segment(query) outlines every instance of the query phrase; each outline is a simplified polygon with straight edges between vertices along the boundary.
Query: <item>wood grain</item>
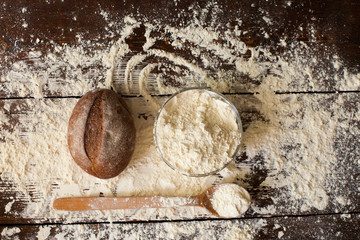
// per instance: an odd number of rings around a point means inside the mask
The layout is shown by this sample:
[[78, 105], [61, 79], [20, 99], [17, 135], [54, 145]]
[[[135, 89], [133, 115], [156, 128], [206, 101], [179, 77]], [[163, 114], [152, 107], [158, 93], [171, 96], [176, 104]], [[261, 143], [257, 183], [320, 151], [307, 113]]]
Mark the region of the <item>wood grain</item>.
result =
[[[286, 199], [280, 196], [287, 190], [261, 186], [268, 174], [264, 164], [265, 158], [262, 154], [249, 158], [243, 148], [236, 160], [237, 168], [249, 167], [253, 170], [245, 179], [241, 179], [242, 183], [246, 185], [254, 201], [252, 205], [258, 208], [274, 207], [277, 211], [273, 215], [327, 214], [341, 212], [360, 212], [360, 204], [358, 200], [360, 197], [358, 189], [359, 185], [357, 178], [360, 174], [359, 169], [356, 165], [360, 155], [359, 132], [359, 125], [357, 121], [352, 119], [354, 114], [357, 110], [356, 104], [360, 93], [345, 93], [337, 95], [315, 94], [298, 94], [305, 102], [322, 102], [338, 108], [324, 106], [318, 109], [320, 115], [330, 111], [334, 118], [339, 118], [343, 121], [351, 123], [348, 129], [338, 128], [334, 140], [334, 154], [338, 160], [336, 168], [328, 177], [328, 181], [323, 184], [328, 184], [329, 203], [327, 208], [323, 210], [312, 208], [305, 211], [295, 205], [290, 198]], [[10, 102], [11, 109], [17, 109], [7, 112], [11, 122], [17, 122], [17, 125], [12, 125], [13, 129], [20, 129], [23, 133], [24, 137], [33, 131], [42, 131], [41, 123], [34, 119], [29, 119], [35, 107], [40, 105], [39, 101], [47, 102], [61, 106], [75, 103], [74, 99], [49, 99], [37, 100], [33, 99], [21, 100], [1, 100], [2, 104]], [[0, 219], [1, 223], [31, 222], [33, 219], [24, 219], [16, 213], [23, 211], [29, 201], [38, 201], [40, 205], [44, 205], [42, 194], [36, 191], [36, 182], [33, 187], [34, 191], [30, 191], [30, 196], [16, 195], [16, 188], [11, 180], [2, 179], [0, 201], [3, 208], [10, 202], [14, 201], [12, 211], [8, 213], [1, 211]], [[254, 123], [267, 121], [266, 117], [259, 110], [262, 104], [254, 95], [227, 95], [239, 110], [243, 124], [245, 135], [249, 126]], [[289, 143], [281, 143], [284, 148], [289, 149], [289, 155], [283, 155], [288, 161], [292, 161], [291, 156], [303, 153], [301, 149], [297, 147], [297, 142]], [[126, 98], [128, 106], [145, 106], [149, 104], [142, 98]], [[138, 117], [146, 116], [153, 118], [149, 112], [145, 112], [141, 109], [130, 109]], [[62, 222], [61, 218], [55, 217], [45, 218], [37, 216], [38, 220], [42, 222]], [[286, 115], [278, 115], [282, 118], [292, 118], [296, 121], [302, 121], [302, 112], [294, 116]], [[267, 216], [267, 212], [262, 214], [250, 209], [244, 217], [257, 216]], [[345, 196], [349, 204], [342, 205], [337, 202], [337, 196]], [[282, 99], [287, 99], [287, 94], [276, 95]], [[167, 97], [157, 97], [158, 102], [164, 101]], [[96, 219], [83, 219], [84, 222], [96, 221]], [[125, 219], [116, 219], [116, 221], [128, 221], [132, 217]], [[210, 216], [200, 216], [194, 218], [209, 218]], [[44, 208], [48, 205], [52, 202], [45, 202]], [[42, 111], [52, 111], [45, 107]], [[164, 220], [155, 216], [155, 220]], [[337, 104], [340, 100], [344, 105]], [[304, 105], [304, 110], [310, 107]], [[49, 114], [61, 114], [55, 112]], [[54, 181], [54, 187], [58, 184]]]
[[[242, 30], [243, 36], [239, 38], [250, 47], [258, 46], [267, 47], [276, 55], [280, 55], [289, 50], [289, 46], [285, 47], [280, 45], [279, 39], [285, 39], [289, 43], [304, 42], [313, 50], [312, 54], [320, 56], [319, 69], [331, 66], [331, 59], [328, 58], [329, 54], [337, 54], [352, 73], [360, 70], [358, 59], [360, 54], [358, 44], [360, 25], [358, 20], [359, 4], [355, 1], [333, 1], [327, 4], [319, 2], [305, 1], [288, 5], [282, 1], [261, 2], [244, 1], [239, 2], [223, 1], [216, 5], [186, 1], [179, 3], [164, 1], [153, 3], [147, 0], [141, 3], [129, 1], [87, 1], [82, 4], [75, 4], [70, 1], [52, 1], [46, 2], [38, 0], [29, 2], [25, 1], [19, 1], [12, 3], [5, 1], [0, 11], [2, 25], [7, 27], [0, 29], [0, 42], [2, 47], [1, 64], [4, 68], [1, 75], [5, 75], [14, 63], [24, 59], [31, 67], [33, 62], [41, 61], [46, 54], [53, 51], [56, 44], [72, 46], [79, 46], [77, 36], [81, 36], [83, 41], [88, 40], [95, 46], [87, 46], [95, 53], [108, 48], [117, 39], [121, 37], [120, 29], [124, 26], [123, 17], [132, 14], [139, 21], [156, 23], [160, 18], [162, 26], [167, 24], [174, 26], [181, 23], [183, 27], [192, 21], [189, 15], [191, 11], [176, 18], [172, 17], [175, 12], [187, 9], [191, 6], [210, 23], [214, 22], [219, 24], [217, 31], [221, 33], [236, 26]], [[218, 69], [204, 69], [210, 76], [218, 70], [227, 71], [228, 77], [236, 77], [235, 92], [246, 92], [255, 84], [259, 84], [257, 80], [237, 75], [234, 67], [219, 60]], [[165, 84], [176, 84], [176, 76], [170, 69], [165, 67], [167, 62], [160, 58], [150, 57], [138, 69], [149, 63], [158, 62], [165, 65], [152, 73], [149, 78], [149, 91], [154, 94], [160, 94], [154, 85], [156, 77], [161, 75]], [[192, 55], [189, 49], [190, 45], [182, 49], [174, 49], [169, 43], [171, 36], [164, 36], [162, 40], [156, 42], [153, 48], [176, 54], [201, 66], [201, 61]], [[129, 45], [132, 52], [122, 60], [120, 65], [126, 63], [131, 56], [141, 53], [145, 40], [144, 36], [145, 30], [143, 24], [126, 41]], [[47, 80], [49, 84], [68, 83], [70, 76], [64, 75], [64, 69], [71, 66], [62, 66], [51, 71]], [[331, 74], [325, 80], [319, 76], [320, 85], [312, 91], [337, 91], [336, 81]], [[75, 90], [62, 92], [60, 84], [56, 91], [48, 91], [45, 85], [43, 90], [45, 96], [79, 96], [84, 93]], [[32, 97], [33, 93], [22, 95], [3, 88], [0, 92], [0, 97], [4, 98], [21, 97]], [[124, 95], [123, 70], [120, 66], [115, 75], [115, 83]], [[88, 73], [86, 77], [91, 78], [95, 87], [104, 81], [104, 76], [98, 76]], [[77, 67], [83, 72], [104, 67], [95, 63], [86, 67]], [[42, 54], [31, 59], [26, 55], [31, 51], [38, 51]], [[278, 91], [307, 91], [303, 88], [293, 88], [289, 87]], [[212, 14], [206, 14], [199, 9], [206, 7], [214, 10]], [[242, 22], [241, 27], [234, 21], [237, 16], [241, 16]], [[265, 22], [261, 16], [266, 16], [271, 19], [272, 25]], [[138, 94], [136, 83], [130, 93], [134, 95]], [[160, 28], [154, 35], [164, 35], [164, 30]], [[151, 15], [157, 6], [161, 14]], [[109, 29], [107, 21], [114, 21], [113, 28]], [[19, 79], [25, 86], [31, 84], [24, 79]], [[269, 38], [262, 37], [264, 32], [269, 33]], [[102, 12], [108, 12], [107, 18], [103, 17]], [[226, 44], [223, 39], [219, 39], [219, 43]], [[46, 71], [36, 68], [32, 71]], [[265, 13], [259, 15], [259, 9]], [[25, 21], [28, 27], [22, 27]], [[205, 55], [207, 49], [201, 49]], [[217, 56], [211, 56], [217, 61]], [[135, 76], [140, 72], [134, 71]], [[221, 10], [215, 11], [215, 7]], [[243, 56], [247, 57], [249, 52]]]
[[[2, 239], [7, 240], [13, 239], [17, 237], [21, 239], [32, 239], [36, 237], [37, 233], [41, 230], [45, 232], [45, 236], [49, 239], [62, 236], [68, 239], [82, 239], [94, 237], [97, 239], [108, 239], [112, 237], [115, 239], [124, 239], [132, 237], [136, 239], [166, 239], [170, 238], [183, 239], [187, 239], [196, 237], [202, 239], [212, 239], [233, 238], [250, 236], [254, 239], [317, 239], [321, 238], [328, 239], [357, 239], [360, 223], [360, 214], [336, 214], [334, 215], [279, 217], [256, 219], [226, 220], [200, 221], [156, 222], [137, 223], [89, 224], [85, 224], [63, 225], [59, 224], [43, 225], [20, 225], [16, 226], [12, 225], [7, 226], [5, 225], [0, 226], [0, 232], [3, 232]], [[8, 235], [4, 233], [14, 231], [15, 233]], [[248, 231], [249, 235], [241, 234]]]
[[[291, 43], [304, 43], [312, 50], [308, 54], [316, 56], [321, 60], [314, 69], [319, 83], [314, 89], [289, 85], [276, 91], [283, 94], [274, 96], [285, 99], [289, 97], [303, 98], [313, 103], [312, 107], [319, 108], [320, 113], [329, 112], [343, 124], [337, 126], [333, 144], [334, 153], [338, 164], [327, 178], [329, 201], [327, 208], [322, 210], [315, 209], [301, 210], [300, 206], [288, 199], [278, 200], [283, 189], [274, 189], [260, 186], [269, 174], [264, 167], [264, 156], [260, 155], [250, 158], [242, 151], [236, 160], [237, 167], [251, 167], [252, 173], [242, 181], [250, 186], [250, 193], [255, 201], [253, 205], [260, 207], [274, 206], [277, 210], [274, 214], [260, 214], [250, 209], [244, 219], [230, 220], [213, 220], [208, 216], [197, 216], [198, 221], [171, 222], [104, 224], [95, 219], [86, 218], [77, 220], [82, 224], [62, 225], [63, 218], [23, 218], [19, 213], [31, 202], [36, 202], [44, 198], [33, 183], [28, 184], [28, 196], [16, 191], [16, 185], [6, 173], [2, 175], [0, 181], [0, 223], [1, 239], [35, 239], [38, 231], [45, 228], [50, 231], [49, 238], [61, 235], [65, 238], [90, 238], [91, 233], [99, 239], [108, 239], [110, 235], [120, 238], [129, 235], [145, 238], [161, 239], [161, 235], [169, 237], [168, 227], [184, 229], [191, 228], [189, 232], [180, 232], [177, 239], [200, 237], [213, 230], [212, 239], [222, 238], [228, 229], [243, 229], [244, 224], [258, 230], [254, 234], [254, 239], [358, 239], [360, 220], [359, 165], [360, 149], [359, 122], [354, 115], [358, 112], [359, 88], [355, 87], [342, 93], [330, 57], [336, 54], [350, 73], [358, 73], [360, 69], [360, 2], [355, 0], [311, 1], [285, 1], [281, 0], [263, 1], [225, 1], [169, 1], [165, 0], [123, 1], [111, 0], [107, 1], [87, 0], [79, 2], [71, 0], [48, 0], [18, 1], [4, 0], [0, 7], [0, 93], [0, 110], [9, 121], [0, 123], [0, 144], [7, 141], [4, 132], [21, 131], [20, 137], [25, 137], [29, 132], [37, 131], [41, 125], [36, 118], [35, 104], [48, 101], [57, 104], [72, 104], [85, 93], [73, 87], [73, 70], [80, 72], [89, 79], [85, 84], [95, 88], [105, 81], [105, 76], [97, 73], [107, 71], [103, 64], [94, 62], [87, 66], [81, 65], [73, 69], [65, 65], [59, 66], [47, 72], [48, 65], [42, 65], [48, 53], [55, 53], [55, 46], [84, 47], [88, 52], [99, 53], [108, 50], [113, 43], [120, 38], [125, 16], [131, 16], [140, 22], [179, 27], [186, 26], [194, 21], [194, 17], [200, 19], [202, 27], [214, 28], [220, 33], [240, 27], [242, 34], [237, 38], [250, 47], [267, 47], [275, 56], [284, 56], [289, 52]], [[223, 70], [227, 78], [236, 80], [229, 97], [241, 113], [245, 132], [253, 122], [267, 122], [266, 116], [259, 111], [261, 104], [251, 91], [262, 82], [239, 74], [234, 67], [212, 54], [212, 58], [220, 63], [216, 69], [202, 65], [201, 60], [191, 53], [192, 44], [187, 44], [181, 49], [175, 49], [169, 43], [172, 39], [160, 29], [153, 34], [163, 37], [152, 47], [181, 57], [198, 65], [210, 76], [216, 77], [216, 71]], [[158, 90], [156, 80], [160, 76], [163, 83], [172, 86], [182, 86], [177, 79], [183, 76], [190, 86], [198, 84], [191, 76], [172, 71], [175, 66], [185, 71], [184, 67], [155, 56], [149, 56], [131, 71], [135, 79], [144, 67], [154, 62], [161, 66], [153, 70], [148, 79], [147, 88], [152, 95], [165, 94]], [[117, 66], [113, 80], [115, 87], [131, 101], [146, 102], [140, 97], [137, 83], [133, 84], [127, 93], [124, 88], [124, 70], [130, 58], [143, 52], [145, 27], [143, 23], [125, 41], [132, 51], [123, 58], [117, 60]], [[26, 64], [28, 72], [36, 74], [48, 73], [47, 82], [41, 89], [46, 99], [32, 99], [37, 94], [32, 90], [33, 80], [23, 76], [14, 77], [11, 81], [3, 78], [21, 61]], [[289, 152], [301, 154], [299, 147], [295, 142], [284, 146]], [[4, 228], [19, 228], [20, 232], [10, 236], [5, 234]], [[138, 118], [152, 118], [151, 113], [138, 111]], [[284, 116], [301, 123], [301, 112], [293, 116]], [[340, 205], [337, 196], [345, 196], [348, 202]], [[226, 45], [225, 39], [218, 39], [217, 44]], [[10, 202], [13, 210], [7, 213], [6, 207]], [[280, 45], [280, 39], [286, 40], [287, 46]], [[320, 71], [326, 69], [326, 78], [322, 77]], [[199, 49], [202, 54], [211, 54], [205, 49]], [[137, 219], [128, 218], [115, 221], [132, 221]], [[251, 53], [247, 52], [241, 56], [248, 59]], [[36, 56], [29, 57], [30, 52], [39, 52]], [[47, 84], [57, 86], [50, 91]], [[271, 25], [265, 21], [264, 16], [271, 20]], [[156, 97], [160, 103], [165, 97]], [[22, 93], [20, 88], [30, 88]], [[156, 217], [152, 220], [166, 221]], [[264, 224], [256, 227], [260, 220]], [[61, 113], [53, 113], [62, 118]], [[50, 188], [57, 187], [55, 182]], [[270, 37], [264, 37], [265, 31]], [[18, 87], [9, 87], [13, 83]], [[341, 99], [341, 105], [335, 105]], [[339, 213], [350, 213], [346, 216]]]

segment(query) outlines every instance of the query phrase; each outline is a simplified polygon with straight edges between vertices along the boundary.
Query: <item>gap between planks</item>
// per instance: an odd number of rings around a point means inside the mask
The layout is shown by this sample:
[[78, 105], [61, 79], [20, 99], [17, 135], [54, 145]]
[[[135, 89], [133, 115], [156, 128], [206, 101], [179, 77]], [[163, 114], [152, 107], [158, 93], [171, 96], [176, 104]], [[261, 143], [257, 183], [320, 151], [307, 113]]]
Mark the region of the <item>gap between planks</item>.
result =
[[[360, 93], [360, 90], [341, 90], [337, 91], [289, 91], [283, 92], [279, 91], [275, 91], [275, 94], [281, 95], [292, 94], [339, 94], [356, 93]], [[45, 96], [42, 98], [47, 99], [67, 99], [76, 98], [80, 98], [83, 96]], [[221, 93], [224, 95], [253, 95], [260, 94], [257, 92], [240, 92], [236, 93]], [[31, 99], [36, 99], [33, 97], [0, 97], [0, 100], [12, 100]], [[137, 95], [132, 95], [122, 94], [121, 96], [125, 98], [129, 98], [142, 97], [142, 95], [141, 94]], [[150, 94], [150, 96], [155, 97], [163, 97], [170, 96], [173, 94]]]
[[111, 222], [103, 221], [105, 222], [84, 222], [62, 223], [53, 223], [49, 222], [35, 223], [12, 223], [8, 224], [0, 223], [0, 227], [15, 226], [37, 226], [50, 225], [54, 226], [69, 225], [76, 225], [99, 224], [135, 224], [133, 223], [140, 224], [164, 223], [185, 222], [196, 222], [219, 221], [224, 221], [241, 220], [260, 219], [264, 219], [299, 218], [315, 217], [332, 216], [339, 216], [344, 214], [353, 215], [360, 215], [360, 212], [341, 212], [339, 213], [326, 213], [314, 214], [292, 215], [281, 215], [263, 216], [259, 216], [239, 218], [216, 218], [198, 219], [164, 220], [150, 220], [146, 221], [144, 220], [138, 221], [134, 220], [130, 221], [118, 222], [117, 221]]

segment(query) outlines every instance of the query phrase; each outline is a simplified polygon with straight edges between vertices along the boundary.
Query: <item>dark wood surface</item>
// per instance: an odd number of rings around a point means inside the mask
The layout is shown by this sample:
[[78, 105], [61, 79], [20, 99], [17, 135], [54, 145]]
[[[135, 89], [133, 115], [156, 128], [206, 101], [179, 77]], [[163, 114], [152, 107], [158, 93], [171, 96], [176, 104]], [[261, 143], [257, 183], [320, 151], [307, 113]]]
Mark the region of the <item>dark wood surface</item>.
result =
[[[237, 229], [241, 234], [244, 230], [244, 224], [249, 224], [253, 226], [259, 223], [259, 219], [239, 219], [237, 220], [217, 220], [172, 222], [172, 223], [159, 222], [125, 223], [112, 225], [104, 223], [82, 225], [82, 224], [65, 225], [51, 224], [36, 225], [10, 226], [0, 226], [0, 232], [5, 228], [10, 229], [21, 228], [22, 231], [9, 236], [3, 236], [2, 239], [13, 239], [17, 237], [21, 239], [34, 239], [34, 233], [38, 233], [41, 228], [45, 228], [49, 233], [50, 238], [65, 232], [64, 239], [84, 239], [94, 237], [97, 239], [117, 239], [125, 237], [139, 239], [167, 239], [171, 238], [184, 239], [191, 239], [196, 237], [202, 239], [220, 239], [226, 237], [229, 239], [239, 239], [235, 236], [247, 236], [245, 235], [225, 235], [229, 229]], [[325, 239], [357, 239], [358, 235], [360, 220], [359, 215], [345, 215], [338, 214], [334, 215], [325, 215], [294, 217], [281, 217], [263, 218], [262, 221], [266, 222], [267, 227], [259, 229], [256, 234], [256, 239], [298, 239], [318, 239], [318, 235]], [[167, 224], [173, 224], [176, 230], [173, 232], [164, 230]], [[180, 231], [185, 228], [193, 228], [193, 231]], [[158, 233], [166, 233], [162, 236]]]
[[[255, 224], [261, 219], [268, 223], [254, 234], [255, 239], [300, 239], [358, 239], [360, 222], [360, 170], [356, 163], [360, 157], [359, 146], [360, 137], [357, 132], [345, 129], [335, 136], [335, 153], [340, 160], [337, 167], [341, 173], [349, 169], [347, 174], [340, 174], [335, 177], [337, 186], [341, 186], [341, 194], [346, 195], [352, 204], [340, 206], [335, 201], [335, 192], [329, 195], [330, 199], [329, 204], [324, 210], [311, 209], [306, 211], [296, 210], [286, 207], [292, 204], [291, 200], [273, 203], [272, 199], [279, 195], [280, 189], [273, 191], [259, 186], [268, 174], [261, 169], [261, 156], [251, 159], [241, 153], [236, 162], [252, 167], [252, 174], [247, 180], [256, 206], [263, 207], [275, 205], [277, 210], [276, 214], [260, 214], [250, 210], [243, 219], [221, 220], [211, 219], [207, 216], [200, 216], [195, 219], [179, 219], [175, 221], [159, 220], [155, 222], [125, 223], [118, 222], [113, 224], [99, 222], [95, 219], [84, 219], [73, 225], [61, 225], [63, 219], [41, 219], [39, 223], [32, 219], [25, 219], [13, 212], [6, 214], [5, 205], [14, 198], [13, 209], [22, 210], [30, 197], [16, 194], [15, 187], [6, 179], [0, 180], [0, 232], [5, 228], [20, 228], [21, 232], [17, 235], [22, 239], [36, 238], [33, 233], [44, 227], [51, 228], [50, 237], [66, 230], [68, 238], [88, 238], [88, 234], [78, 230], [81, 225], [95, 231], [98, 238], [106, 239], [115, 227], [115, 239], [119, 232], [139, 233], [139, 239], [156, 237], [164, 224], [184, 224], [195, 229], [198, 235], [188, 235], [181, 233], [177, 238], [182, 239], [205, 236], [204, 229], [217, 229], [214, 239], [220, 238], [226, 229], [244, 224]], [[338, 88], [337, 81], [333, 76], [329, 67], [331, 60], [326, 56], [336, 53], [351, 73], [358, 73], [360, 69], [360, 1], [292, 1], [290, 6], [284, 7], [289, 1], [224, 1], [217, 2], [217, 7], [223, 10], [213, 14], [209, 13], [205, 16], [204, 27], [214, 23], [218, 32], [234, 28], [237, 23], [234, 19], [241, 14], [242, 24], [241, 29], [247, 31], [239, 38], [249, 46], [262, 46], [270, 48], [275, 55], [286, 54], [287, 47], [279, 45], [279, 40], [285, 36], [288, 42], [303, 42], [312, 47], [312, 52], [323, 59], [318, 68], [327, 68], [329, 78], [320, 79], [314, 88], [303, 86], [289, 86], [285, 89], [277, 89], [278, 97], [290, 96], [303, 97], [314, 102], [322, 101], [330, 106], [338, 102], [340, 96], [345, 99], [344, 111], [343, 121], [348, 122], [357, 129], [360, 125], [352, 117], [357, 111], [360, 94], [360, 88], [343, 90]], [[34, 0], [32, 1], [4, 1], [0, 9], [0, 44], [1, 74], [5, 75], [14, 63], [19, 60], [32, 61], [26, 58], [28, 52], [38, 50], [44, 54], [53, 50], [55, 43], [77, 46], [77, 35], [81, 34], [82, 38], [93, 43], [100, 42], [99, 47], [89, 43], [89, 51], [101, 51], [122, 36], [118, 29], [106, 29], [104, 18], [98, 13], [102, 10], [109, 13], [109, 17], [117, 27], [122, 26], [124, 16], [132, 15], [136, 19], [145, 23], [161, 19], [163, 23], [176, 27], [191, 24], [192, 17], [188, 7], [192, 5], [200, 11], [210, 2], [206, 1], [118, 1], [114, 0], [104, 1], [89, 0], [85, 1]], [[23, 95], [16, 91], [10, 91], [4, 87], [0, 87], [0, 110], [10, 117], [9, 124], [0, 126], [6, 130], [17, 128], [24, 132], [32, 131], [32, 126], [23, 121], [25, 116], [31, 113], [37, 101], [49, 101], [65, 103], [83, 95], [75, 89], [69, 92], [43, 90], [45, 98], [35, 100], [32, 92]], [[229, 96], [241, 114], [245, 130], [253, 120], [263, 120], [263, 116], [256, 110], [259, 103], [250, 90], [255, 83], [252, 79], [246, 79]], [[126, 41], [131, 49], [128, 58], [141, 52], [145, 41], [143, 24]], [[155, 42], [154, 48], [177, 54], [201, 64], [199, 59], [191, 55], [190, 48], [174, 49], [168, 43], [165, 35], [164, 41]], [[272, 18], [272, 26], [259, 21], [258, 8], [264, 9]], [[128, 102], [140, 93], [135, 88], [125, 95]], [[220, 69], [234, 71], [233, 67], [219, 60]], [[115, 86], [121, 90], [122, 86], [122, 72], [114, 82]], [[94, 76], [94, 87], [105, 79], [100, 76]], [[165, 71], [169, 84], [173, 83], [170, 72]], [[149, 57], [144, 64], [160, 61]], [[269, 33], [269, 38], [263, 38], [262, 30]], [[100, 67], [95, 63], [83, 70]], [[10, 110], [4, 108], [5, 102], [11, 104]], [[151, 94], [159, 95], [158, 90], [152, 89]], [[310, 28], [314, 28], [316, 34], [312, 37]], [[43, 198], [33, 193], [32, 199]], [[165, 96], [157, 96], [158, 101], [164, 100]], [[59, 81], [51, 76], [48, 81]], [[28, 25], [25, 29], [22, 25], [25, 20]], [[137, 101], [145, 101], [141, 96]], [[36, 60], [41, 61], [42, 54]], [[208, 68], [210, 74], [214, 69]], [[334, 115], [341, 113], [335, 111]]]

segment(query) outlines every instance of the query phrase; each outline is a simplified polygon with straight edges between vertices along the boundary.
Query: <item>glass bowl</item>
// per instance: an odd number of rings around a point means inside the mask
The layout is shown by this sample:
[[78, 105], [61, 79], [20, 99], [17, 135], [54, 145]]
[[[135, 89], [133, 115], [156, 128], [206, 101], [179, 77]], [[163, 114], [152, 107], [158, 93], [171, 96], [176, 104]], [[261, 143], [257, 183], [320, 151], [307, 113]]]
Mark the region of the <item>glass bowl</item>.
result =
[[[243, 131], [240, 116], [236, 108], [231, 101], [227, 99], [224, 95], [207, 88], [189, 88], [181, 90], [175, 93], [166, 100], [162, 105], [159, 110], [154, 123], [153, 134], [156, 148], [161, 158], [169, 167], [177, 172], [190, 177], [202, 177], [212, 175], [217, 173], [229, 165], [235, 157], [240, 147], [241, 140]], [[238, 129], [238, 133], [239, 133], [235, 150], [231, 156], [229, 161], [228, 161], [221, 167], [217, 169], [210, 172], [202, 173], [190, 173], [177, 168], [168, 161], [164, 156], [160, 148], [157, 137], [157, 130], [158, 126], [157, 126], [159, 118], [163, 110], [169, 101], [178, 95], [183, 93], [187, 91], [192, 91], [194, 90], [206, 92], [212, 97], [220, 100], [226, 103], [232, 109], [235, 116]]]

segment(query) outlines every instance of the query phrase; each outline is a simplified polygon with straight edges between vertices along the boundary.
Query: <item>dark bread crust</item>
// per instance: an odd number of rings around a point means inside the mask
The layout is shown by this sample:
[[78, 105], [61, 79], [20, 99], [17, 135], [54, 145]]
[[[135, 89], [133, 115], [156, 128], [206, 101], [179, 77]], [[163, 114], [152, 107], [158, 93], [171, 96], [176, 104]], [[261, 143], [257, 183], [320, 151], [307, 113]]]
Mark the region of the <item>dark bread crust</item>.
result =
[[104, 102], [102, 98], [103, 92], [101, 92], [95, 99], [90, 109], [85, 127], [84, 144], [85, 142], [85, 151], [89, 159], [94, 162], [100, 154], [101, 149], [102, 145], [102, 141], [98, 141], [101, 139], [104, 129], [103, 128], [104, 116], [103, 112], [104, 108]]
[[136, 132], [132, 117], [123, 99], [116, 93], [107, 89], [99, 89], [86, 93], [76, 105], [70, 118], [68, 128], [68, 143], [71, 155], [77, 164], [88, 173], [99, 178], [105, 179], [114, 177], [124, 170], [130, 161], [134, 149]]

